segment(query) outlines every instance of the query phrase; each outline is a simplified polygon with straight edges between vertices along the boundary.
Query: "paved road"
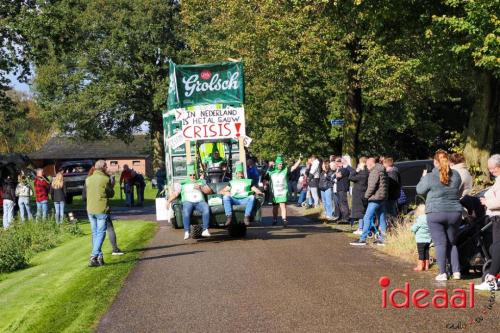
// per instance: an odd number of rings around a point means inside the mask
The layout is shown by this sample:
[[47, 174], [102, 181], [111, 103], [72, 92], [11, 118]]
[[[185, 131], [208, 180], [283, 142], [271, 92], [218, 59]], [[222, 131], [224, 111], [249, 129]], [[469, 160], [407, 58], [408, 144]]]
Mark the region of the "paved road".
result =
[[[312, 223], [301, 217], [291, 217], [291, 228], [270, 227], [270, 218], [264, 219], [264, 226], [250, 228], [247, 239], [235, 240], [227, 237], [225, 230], [215, 231], [213, 239], [198, 241], [182, 241], [182, 232], [163, 225], [131, 274], [109, 311], [98, 325], [97, 332], [336, 332], [454, 332], [463, 330], [446, 329], [447, 324], [466, 322], [479, 316], [488, 304], [487, 296], [475, 296], [475, 309], [407, 309], [381, 308], [381, 288], [378, 284], [379, 277], [386, 275], [391, 279], [390, 289], [404, 286], [404, 282], [410, 282], [412, 291], [418, 288], [436, 289], [443, 286], [432, 282], [433, 275], [429, 273], [418, 274], [411, 271], [412, 266], [395, 260], [379, 253], [372, 248], [352, 248], [347, 245], [349, 238], [344, 234], [324, 226]], [[464, 331], [500, 332], [500, 298], [491, 310], [486, 310], [481, 323], [470, 326]], [[448, 291], [460, 285], [448, 282]], [[271, 213], [266, 208], [265, 215]]]

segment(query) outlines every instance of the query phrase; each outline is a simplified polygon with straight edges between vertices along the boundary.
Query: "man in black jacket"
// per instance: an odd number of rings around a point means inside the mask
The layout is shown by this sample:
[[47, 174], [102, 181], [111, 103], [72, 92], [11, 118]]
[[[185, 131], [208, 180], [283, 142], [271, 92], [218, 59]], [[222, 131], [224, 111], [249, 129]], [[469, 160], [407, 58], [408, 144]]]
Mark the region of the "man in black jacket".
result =
[[350, 184], [349, 177], [349, 170], [342, 165], [342, 160], [339, 156], [335, 161], [337, 169], [335, 170], [336, 180], [336, 191], [338, 199], [340, 211], [340, 217], [337, 211], [336, 213], [337, 217], [339, 217], [341, 222], [349, 222], [350, 215], [348, 202], [347, 195], [349, 191]]
[[401, 178], [400, 174], [398, 170], [394, 165], [393, 158], [389, 157], [385, 157], [383, 162], [388, 178], [388, 198], [386, 202], [386, 215], [394, 217], [398, 215], [397, 207], [397, 202], [400, 196], [401, 186]]

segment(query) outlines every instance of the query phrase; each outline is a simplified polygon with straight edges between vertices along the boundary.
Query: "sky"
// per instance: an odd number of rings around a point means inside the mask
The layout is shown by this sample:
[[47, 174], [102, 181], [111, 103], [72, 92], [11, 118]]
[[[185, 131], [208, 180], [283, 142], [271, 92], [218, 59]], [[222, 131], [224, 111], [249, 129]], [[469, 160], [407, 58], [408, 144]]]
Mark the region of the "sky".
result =
[[19, 83], [14, 74], [11, 74], [7, 75], [7, 77], [11, 82], [10, 86], [16, 90], [21, 91], [27, 93], [31, 93], [29, 85], [28, 85], [24, 83]]

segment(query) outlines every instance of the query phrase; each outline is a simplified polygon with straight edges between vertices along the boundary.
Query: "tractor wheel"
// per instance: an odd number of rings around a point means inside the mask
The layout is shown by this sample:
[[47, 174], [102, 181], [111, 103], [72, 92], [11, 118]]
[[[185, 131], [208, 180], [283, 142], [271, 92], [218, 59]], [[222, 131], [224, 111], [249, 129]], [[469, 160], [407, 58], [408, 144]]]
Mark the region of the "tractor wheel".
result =
[[202, 234], [202, 226], [200, 225], [192, 225], [190, 226], [191, 232], [191, 238], [194, 239], [200, 239]]
[[177, 229], [179, 229], [179, 226], [178, 226], [176, 218], [174, 217], [175, 218], [171, 218], [169, 221], [172, 227], [172, 228]]
[[231, 224], [228, 228], [229, 235], [232, 237], [237, 238], [242, 238], [246, 236], [247, 229], [246, 225], [242, 224]]

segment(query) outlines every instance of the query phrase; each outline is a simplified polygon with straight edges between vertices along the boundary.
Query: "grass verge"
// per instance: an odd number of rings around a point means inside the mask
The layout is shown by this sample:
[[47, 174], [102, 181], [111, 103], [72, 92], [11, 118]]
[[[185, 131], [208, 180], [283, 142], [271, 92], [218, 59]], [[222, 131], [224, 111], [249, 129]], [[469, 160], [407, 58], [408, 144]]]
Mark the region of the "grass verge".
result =
[[0, 332], [89, 332], [94, 329], [100, 317], [104, 314], [123, 284], [124, 280], [138, 259], [141, 251], [153, 236], [157, 227], [155, 223], [137, 222], [118, 222], [114, 223], [119, 245], [126, 253], [125, 255], [112, 257], [109, 242], [105, 240], [103, 250], [106, 262], [105, 267], [87, 268], [90, 251], [90, 226], [87, 224], [81, 225], [85, 235], [68, 241], [53, 249], [38, 254], [31, 260], [29, 268], [11, 273], [0, 275]]

